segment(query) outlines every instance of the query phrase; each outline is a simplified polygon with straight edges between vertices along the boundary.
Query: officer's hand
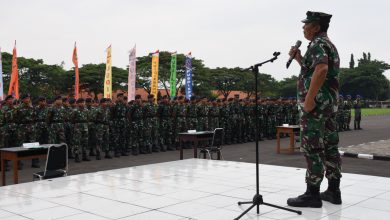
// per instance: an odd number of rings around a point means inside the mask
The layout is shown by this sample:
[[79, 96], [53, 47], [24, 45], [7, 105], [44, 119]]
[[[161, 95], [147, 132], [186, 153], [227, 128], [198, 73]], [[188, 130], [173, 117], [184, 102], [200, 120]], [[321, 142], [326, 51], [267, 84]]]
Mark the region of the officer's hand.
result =
[[304, 109], [303, 110], [308, 113], [312, 111], [315, 107], [316, 105], [314, 99], [305, 99], [304, 105]]
[[290, 58], [292, 56], [296, 53], [296, 54], [294, 58], [299, 64], [301, 64], [302, 54], [301, 56], [301, 51], [295, 47], [293, 46], [292, 46], [289, 52], [289, 54]]

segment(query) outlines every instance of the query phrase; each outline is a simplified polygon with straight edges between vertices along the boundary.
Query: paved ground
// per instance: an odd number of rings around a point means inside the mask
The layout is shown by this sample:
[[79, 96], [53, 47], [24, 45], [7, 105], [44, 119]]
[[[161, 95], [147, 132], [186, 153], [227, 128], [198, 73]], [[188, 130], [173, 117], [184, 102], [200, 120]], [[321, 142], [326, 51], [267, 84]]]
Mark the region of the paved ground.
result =
[[349, 146], [340, 148], [340, 151], [344, 151], [345, 153], [362, 154], [368, 154], [376, 156], [381, 156], [390, 158], [390, 139], [386, 140], [382, 140], [354, 145]]
[[[179, 151], [167, 152], [145, 155], [122, 157], [118, 159], [85, 162], [77, 164], [70, 160], [69, 166], [71, 175], [126, 167], [178, 160], [179, 158]], [[340, 147], [344, 147], [358, 144], [390, 139], [390, 115], [384, 115], [380, 116], [373, 116], [365, 117], [362, 122], [362, 126], [363, 130], [353, 131], [355, 130], [340, 133]], [[296, 167], [305, 167], [305, 161], [302, 155], [298, 152], [292, 155], [284, 154], [276, 154], [276, 140], [260, 141], [260, 163], [265, 164]], [[390, 177], [390, 161], [381, 161], [351, 158], [343, 158], [343, 172]], [[223, 152], [225, 160], [247, 162], [255, 162], [255, 143], [247, 143], [245, 144], [224, 146]], [[20, 172], [20, 182], [27, 182], [32, 180], [32, 173], [40, 171], [42, 169], [36, 169], [26, 168]], [[192, 154], [192, 150], [185, 150], [184, 154], [185, 158], [191, 158]], [[12, 173], [7, 171], [7, 183], [11, 184]], [[287, 139], [283, 139], [281, 143], [287, 145]], [[30, 165], [26, 160], [25, 165]]]

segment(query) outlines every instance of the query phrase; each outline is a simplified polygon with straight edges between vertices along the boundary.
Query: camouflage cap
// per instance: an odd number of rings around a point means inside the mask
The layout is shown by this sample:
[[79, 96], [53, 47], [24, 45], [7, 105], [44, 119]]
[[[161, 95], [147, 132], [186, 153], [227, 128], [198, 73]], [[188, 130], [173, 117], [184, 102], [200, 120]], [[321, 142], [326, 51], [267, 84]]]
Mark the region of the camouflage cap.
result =
[[332, 16], [332, 15], [321, 12], [317, 12], [307, 11], [306, 16], [307, 16], [306, 19], [302, 20], [303, 23], [310, 23], [316, 21], [325, 23], [329, 23]]

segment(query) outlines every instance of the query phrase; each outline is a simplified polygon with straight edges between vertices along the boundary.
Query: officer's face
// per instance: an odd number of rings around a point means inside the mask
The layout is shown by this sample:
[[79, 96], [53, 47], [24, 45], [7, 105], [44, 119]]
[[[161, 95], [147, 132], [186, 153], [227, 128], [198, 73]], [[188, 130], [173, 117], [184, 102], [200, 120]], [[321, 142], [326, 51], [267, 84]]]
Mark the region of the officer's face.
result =
[[55, 102], [56, 105], [62, 105], [62, 100], [61, 99], [57, 99]]
[[309, 23], [305, 23], [303, 27], [304, 36], [307, 40], [312, 41], [317, 33], [319, 32], [320, 28], [319, 24], [315, 22], [311, 22]]
[[21, 101], [25, 104], [29, 104], [30, 102], [30, 98], [26, 98]]

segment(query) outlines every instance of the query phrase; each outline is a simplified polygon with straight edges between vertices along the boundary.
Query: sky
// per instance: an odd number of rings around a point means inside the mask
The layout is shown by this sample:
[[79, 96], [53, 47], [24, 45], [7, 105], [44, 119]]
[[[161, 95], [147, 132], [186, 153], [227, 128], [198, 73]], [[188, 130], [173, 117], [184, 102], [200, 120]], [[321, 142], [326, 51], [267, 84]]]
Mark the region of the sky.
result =
[[[372, 58], [390, 63], [390, 31], [388, 23], [390, 19], [390, 0], [269, 0], [109, 0], [68, 0], [64, 1], [42, 0], [0, 0], [0, 46], [3, 51], [11, 52], [16, 39], [18, 56], [43, 59], [47, 64], [59, 64], [65, 61], [65, 69], [72, 68], [72, 55], [74, 42], [77, 41], [79, 65], [90, 63], [104, 63], [106, 58], [105, 50], [111, 43], [113, 65], [124, 68], [128, 63], [128, 53], [133, 46], [137, 44], [137, 56], [144, 56], [158, 49], [164, 51], [176, 51], [181, 54], [191, 52], [194, 57], [203, 60], [205, 65], [211, 68], [220, 67], [247, 67], [270, 58], [275, 51], [282, 52], [277, 61], [262, 66], [260, 72], [271, 74], [277, 80], [299, 74], [299, 66], [294, 62], [287, 71], [285, 67], [289, 49], [298, 39], [303, 42], [301, 48], [304, 52], [308, 42], [303, 36], [301, 20], [305, 18], [306, 11], [322, 11], [333, 15], [328, 33], [331, 39], [338, 49], [342, 67], [348, 67], [351, 53], [355, 55], [356, 60], [361, 57], [363, 52], [371, 52]], [[390, 79], [390, 70], [384, 74]]]

